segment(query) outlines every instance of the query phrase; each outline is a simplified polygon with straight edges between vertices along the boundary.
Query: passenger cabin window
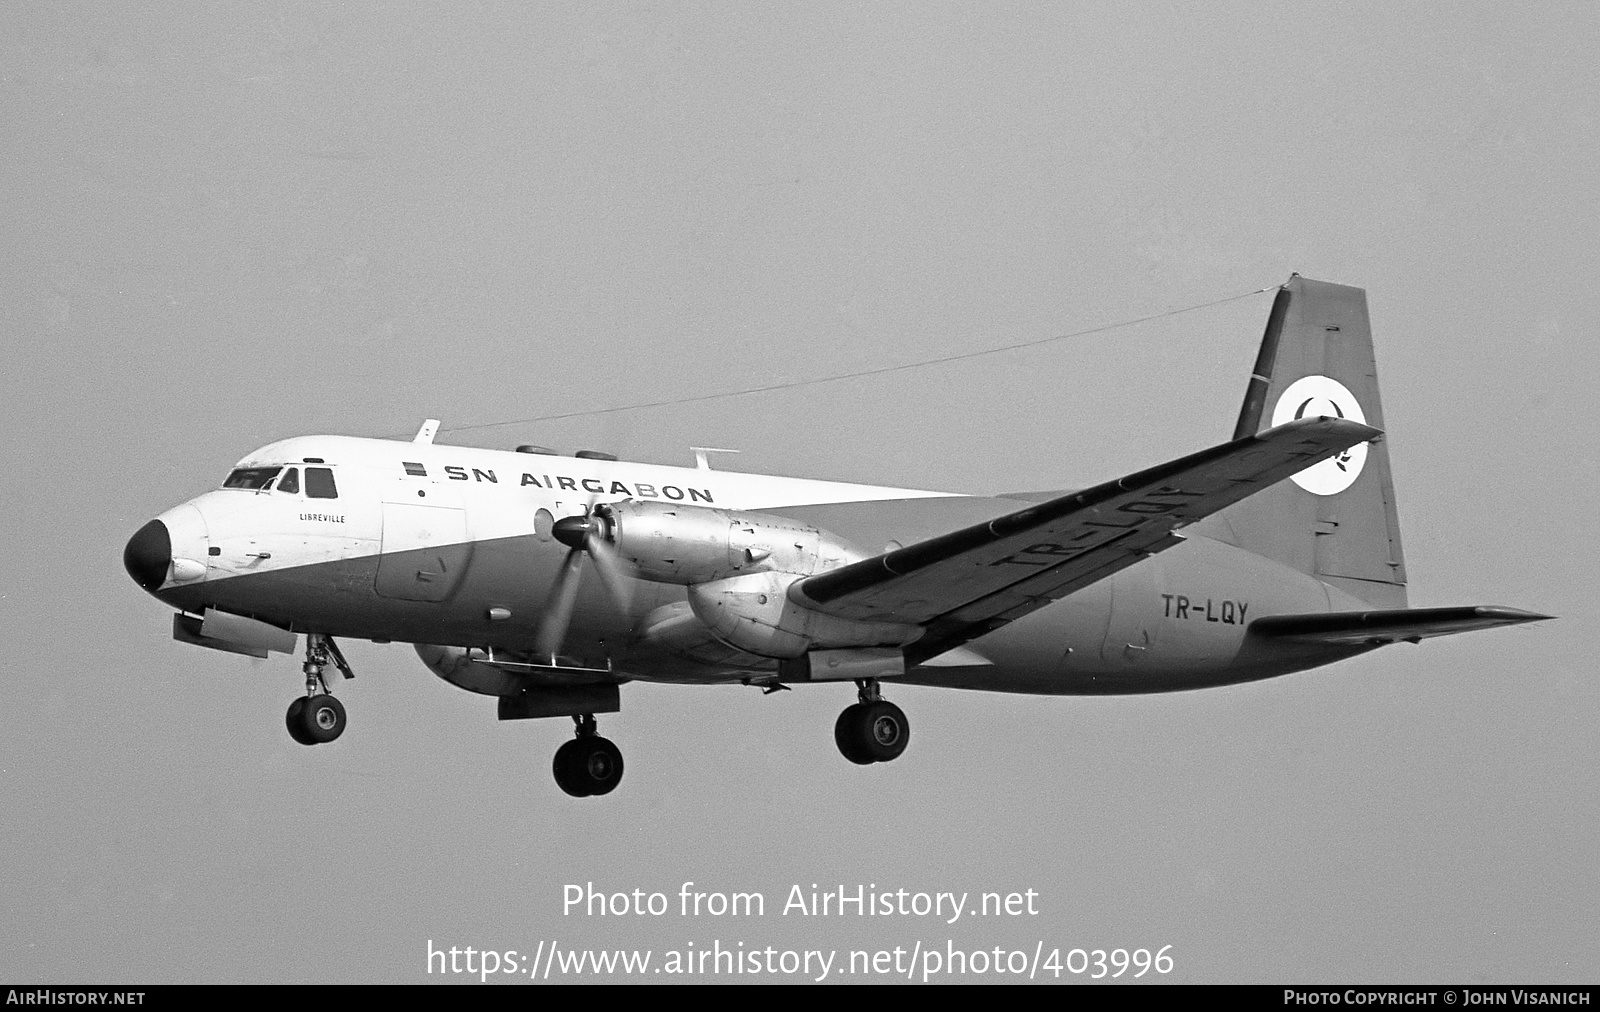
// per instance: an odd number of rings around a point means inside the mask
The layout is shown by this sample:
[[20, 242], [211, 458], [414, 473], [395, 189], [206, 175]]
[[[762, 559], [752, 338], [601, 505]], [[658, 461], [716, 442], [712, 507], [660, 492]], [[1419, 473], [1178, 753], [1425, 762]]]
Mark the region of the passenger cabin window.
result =
[[300, 490], [299, 475], [298, 469], [292, 467], [287, 469], [276, 485], [277, 491], [288, 493], [298, 494]]
[[260, 490], [266, 488], [281, 469], [280, 467], [260, 467], [256, 468], [241, 468], [233, 470], [226, 479], [223, 488], [232, 489]]
[[312, 498], [335, 499], [338, 495], [331, 468], [307, 467], [305, 471], [305, 490], [307, 497]]

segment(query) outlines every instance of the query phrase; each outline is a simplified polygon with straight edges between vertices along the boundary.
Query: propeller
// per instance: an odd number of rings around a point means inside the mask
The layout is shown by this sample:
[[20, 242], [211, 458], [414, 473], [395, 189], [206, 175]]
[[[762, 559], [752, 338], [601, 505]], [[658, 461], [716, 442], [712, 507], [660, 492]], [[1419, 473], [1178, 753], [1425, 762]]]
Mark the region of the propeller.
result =
[[625, 612], [631, 603], [631, 583], [627, 565], [617, 554], [607, 539], [612, 523], [609, 506], [603, 504], [587, 508], [584, 514], [564, 517], [554, 522], [551, 536], [570, 548], [546, 600], [551, 602], [540, 625], [535, 642], [539, 656], [555, 659], [566, 636], [578, 593], [584, 557], [588, 557], [607, 592], [619, 608]]

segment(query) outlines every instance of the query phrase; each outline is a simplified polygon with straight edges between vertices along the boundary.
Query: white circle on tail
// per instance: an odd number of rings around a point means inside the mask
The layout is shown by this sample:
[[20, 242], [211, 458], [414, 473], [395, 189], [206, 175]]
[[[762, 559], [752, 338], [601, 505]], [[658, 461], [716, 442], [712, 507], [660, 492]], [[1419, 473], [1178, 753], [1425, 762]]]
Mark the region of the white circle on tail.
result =
[[[1310, 375], [1295, 381], [1281, 395], [1274, 409], [1271, 423], [1274, 427], [1300, 418], [1321, 416], [1343, 418], [1366, 424], [1365, 416], [1356, 398], [1344, 385], [1329, 377], [1321, 375]], [[1349, 487], [1362, 472], [1370, 444], [1360, 443], [1333, 457], [1292, 475], [1292, 479], [1297, 485], [1314, 494], [1326, 496], [1338, 493]]]

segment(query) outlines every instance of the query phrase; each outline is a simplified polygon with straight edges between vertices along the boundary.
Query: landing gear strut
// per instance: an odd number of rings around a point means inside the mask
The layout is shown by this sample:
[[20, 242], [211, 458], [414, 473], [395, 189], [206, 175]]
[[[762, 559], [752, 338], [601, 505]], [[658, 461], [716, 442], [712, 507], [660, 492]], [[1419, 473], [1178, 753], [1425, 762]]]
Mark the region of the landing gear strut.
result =
[[343, 734], [347, 721], [345, 709], [331, 694], [324, 677], [325, 668], [331, 663], [347, 678], [354, 678], [353, 673], [333, 639], [325, 634], [309, 633], [306, 642], [306, 657], [303, 668], [307, 693], [290, 704], [285, 716], [286, 727], [291, 737], [300, 744], [309, 745], [331, 742]]
[[897, 706], [882, 698], [877, 679], [858, 680], [858, 702], [848, 707], [840, 714], [835, 727], [835, 740], [840, 751], [850, 762], [862, 765], [891, 761], [903, 753], [909, 741], [909, 722], [904, 712]]
[[554, 778], [564, 792], [575, 797], [606, 795], [618, 785], [623, 773], [623, 757], [615, 744], [597, 734], [597, 723], [592, 713], [573, 717], [576, 726], [574, 739], [563, 744], [556, 752], [552, 766]]

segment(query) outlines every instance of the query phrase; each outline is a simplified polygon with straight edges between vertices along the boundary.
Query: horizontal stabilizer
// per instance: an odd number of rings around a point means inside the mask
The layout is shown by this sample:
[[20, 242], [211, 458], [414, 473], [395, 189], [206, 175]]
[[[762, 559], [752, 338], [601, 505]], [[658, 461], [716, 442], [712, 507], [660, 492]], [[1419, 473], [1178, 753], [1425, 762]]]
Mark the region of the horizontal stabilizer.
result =
[[1425, 638], [1549, 619], [1548, 615], [1500, 606], [1456, 607], [1278, 615], [1257, 619], [1249, 625], [1251, 635], [1274, 639], [1327, 644], [1360, 645], [1379, 645], [1404, 641], [1417, 642]]

